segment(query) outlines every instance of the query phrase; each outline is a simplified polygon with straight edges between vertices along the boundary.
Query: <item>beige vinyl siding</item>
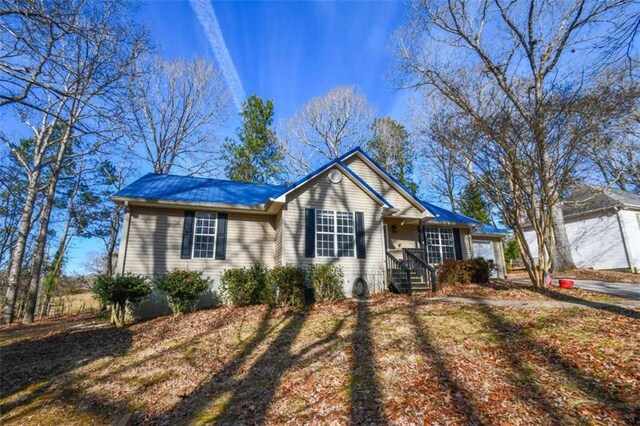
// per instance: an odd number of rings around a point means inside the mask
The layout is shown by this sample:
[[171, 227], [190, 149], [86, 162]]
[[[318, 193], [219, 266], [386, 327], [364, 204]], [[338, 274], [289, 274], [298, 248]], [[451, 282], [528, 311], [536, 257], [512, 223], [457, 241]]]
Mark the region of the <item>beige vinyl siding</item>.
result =
[[184, 259], [180, 258], [184, 218], [184, 211], [177, 209], [167, 209], [131, 206], [129, 214], [128, 235], [126, 249], [125, 272], [148, 275], [150, 276], [164, 273], [174, 268], [187, 268], [193, 270], [202, 270], [206, 276], [213, 278], [216, 284], [221, 273], [228, 268], [249, 266], [254, 261], [262, 260], [270, 267], [274, 265], [275, 245], [275, 216], [228, 213], [226, 253], [226, 259], [200, 258]]
[[408, 201], [407, 198], [386, 182], [384, 178], [382, 177], [368, 165], [356, 156], [352, 156], [344, 162], [359, 176], [364, 180], [376, 191], [380, 194], [396, 208], [400, 211], [394, 215], [396, 216], [415, 218], [420, 218], [422, 215], [421, 211]]
[[472, 241], [470, 231], [468, 228], [460, 228], [460, 235], [462, 255], [462, 259], [469, 259], [473, 257], [472, 248]]
[[[396, 258], [400, 259], [403, 257], [402, 253], [402, 249], [409, 248], [419, 248], [418, 228], [418, 224], [402, 224], [402, 219], [393, 219], [387, 218], [384, 223], [388, 225], [389, 245], [389, 250]], [[397, 232], [393, 232], [393, 225], [397, 227]]]
[[[283, 211], [284, 224], [283, 235], [283, 251], [282, 262], [306, 266], [316, 264], [336, 264], [342, 267], [345, 278], [344, 282], [345, 292], [350, 296], [353, 282], [359, 275], [365, 277], [371, 289], [379, 289], [382, 284], [384, 268], [383, 257], [382, 224], [382, 207], [345, 175], [339, 183], [331, 183], [326, 175], [330, 169], [286, 196], [286, 204]], [[362, 212], [364, 216], [366, 259], [348, 258], [329, 258], [317, 257], [309, 258], [305, 257], [305, 212], [307, 208], [340, 211]]]
[[[418, 225], [412, 224], [401, 224], [404, 222], [400, 219], [388, 218], [384, 221], [388, 225], [390, 244], [390, 250], [393, 255], [398, 258], [402, 258], [402, 249], [407, 248], [419, 248]], [[472, 247], [470, 231], [468, 228], [458, 228], [460, 233], [462, 259], [468, 259], [472, 257]], [[425, 227], [447, 228], [452, 229], [451, 226], [442, 225], [426, 222]], [[392, 228], [395, 223], [398, 229], [395, 234]]]
[[283, 221], [283, 217], [282, 212], [279, 212], [276, 217], [275, 243], [274, 261], [276, 265], [282, 265], [282, 247]]

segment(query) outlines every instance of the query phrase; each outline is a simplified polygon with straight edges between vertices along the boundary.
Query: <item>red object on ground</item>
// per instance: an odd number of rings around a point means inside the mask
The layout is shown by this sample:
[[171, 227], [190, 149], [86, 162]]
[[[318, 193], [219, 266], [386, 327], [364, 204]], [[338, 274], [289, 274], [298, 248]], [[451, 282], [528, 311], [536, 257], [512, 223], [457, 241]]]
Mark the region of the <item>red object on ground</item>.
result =
[[574, 281], [566, 279], [561, 279], [560, 278], [559, 283], [560, 288], [573, 288], [574, 282]]

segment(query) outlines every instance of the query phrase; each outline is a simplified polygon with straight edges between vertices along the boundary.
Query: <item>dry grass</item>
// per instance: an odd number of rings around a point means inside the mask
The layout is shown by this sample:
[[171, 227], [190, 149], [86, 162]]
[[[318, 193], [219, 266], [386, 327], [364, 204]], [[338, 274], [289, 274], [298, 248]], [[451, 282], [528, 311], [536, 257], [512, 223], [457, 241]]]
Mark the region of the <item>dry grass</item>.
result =
[[530, 424], [630, 424], [640, 421], [640, 312], [627, 310], [614, 312], [592, 309], [532, 309], [455, 305], [386, 294], [375, 296], [369, 304], [352, 301], [317, 306], [304, 312], [258, 307], [235, 308], [223, 307], [199, 312], [176, 319], [165, 317], [116, 329], [87, 317], [0, 329], [1, 352], [3, 364], [0, 406], [2, 424], [108, 424], [121, 413], [133, 413], [133, 423], [163, 424], [242, 423], [345, 424], [349, 423]]
[[428, 292], [420, 294], [421, 297], [440, 297], [444, 296], [453, 297], [460, 297], [477, 298], [499, 300], [536, 300], [540, 301], [549, 300], [569, 301], [576, 300], [600, 302], [609, 302], [624, 301], [625, 299], [620, 297], [583, 290], [578, 288], [564, 289], [556, 287], [541, 289], [536, 288], [529, 284], [518, 282], [514, 282], [503, 280], [493, 280], [487, 284], [457, 284], [444, 286], [434, 293]]
[[[552, 278], [556, 279], [563, 278], [591, 280], [609, 282], [640, 284], [640, 274], [636, 273], [607, 270], [596, 270], [581, 268], [560, 273], [554, 274]], [[524, 268], [517, 268], [508, 274], [508, 279], [528, 279], [528, 276]]]

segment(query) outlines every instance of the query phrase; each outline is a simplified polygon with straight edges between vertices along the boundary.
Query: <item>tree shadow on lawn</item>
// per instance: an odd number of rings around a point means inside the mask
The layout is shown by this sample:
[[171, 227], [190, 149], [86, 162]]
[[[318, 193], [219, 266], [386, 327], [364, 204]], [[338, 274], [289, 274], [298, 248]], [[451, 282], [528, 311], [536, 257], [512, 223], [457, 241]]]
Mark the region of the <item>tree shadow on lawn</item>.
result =
[[13, 401], [0, 405], [0, 413], [5, 415], [14, 409], [28, 403], [44, 393], [50, 388], [55, 378], [100, 358], [123, 356], [132, 344], [131, 332], [126, 328], [119, 329], [108, 325], [100, 325], [87, 328], [73, 327], [52, 335], [40, 339], [24, 340], [0, 347], [0, 357], [4, 366], [0, 379], [0, 398], [4, 399], [36, 384], [36, 387]]
[[357, 320], [355, 329], [352, 336], [352, 344], [353, 350], [351, 372], [351, 413], [350, 418], [352, 424], [383, 424], [387, 423], [383, 408], [383, 402], [376, 376], [376, 372], [374, 360], [374, 350], [371, 335], [371, 321], [368, 300], [357, 302]]
[[602, 310], [607, 312], [625, 316], [634, 319], [640, 319], [640, 311], [614, 305], [604, 302], [600, 302], [587, 300], [564, 293], [554, 289], [549, 289], [529, 287], [529, 290], [543, 295], [558, 301], [568, 302], [595, 309]]
[[623, 419], [638, 419], [637, 407], [633, 407], [614, 391], [604, 386], [600, 379], [587, 372], [581, 370], [576, 364], [566, 359], [555, 349], [537, 342], [523, 327], [498, 314], [496, 308], [486, 305], [479, 305], [478, 309], [483, 313], [487, 320], [486, 325], [500, 341], [501, 351], [507, 358], [515, 374], [512, 379], [517, 391], [517, 396], [523, 401], [527, 401], [534, 404], [539, 411], [550, 416], [555, 424], [565, 424], [575, 422], [575, 416], [579, 415], [579, 411], [567, 411], [565, 402], [558, 401], [539, 384], [535, 381], [538, 374], [534, 369], [527, 365], [527, 361], [535, 358], [544, 360], [543, 367], [549, 371], [559, 373], [567, 379], [582, 392], [608, 407]]
[[466, 424], [483, 424], [483, 418], [489, 420], [492, 418], [487, 413], [482, 413], [474, 406], [472, 393], [450, 373], [450, 368], [447, 361], [447, 354], [442, 351], [435, 342], [433, 337], [428, 330], [428, 325], [423, 322], [419, 317], [416, 310], [417, 304], [412, 302], [408, 308], [408, 313], [409, 319], [421, 351], [423, 356], [427, 362], [435, 367], [439, 386], [443, 389], [449, 389], [453, 396], [452, 400], [457, 409], [458, 414], [462, 415]]
[[340, 319], [326, 337], [313, 343], [294, 353], [292, 349], [294, 342], [301, 332], [308, 318], [308, 310], [297, 313], [289, 313], [287, 323], [281, 328], [263, 353], [258, 358], [246, 374], [239, 378], [233, 377], [242, 373], [242, 367], [246, 361], [262, 342], [266, 340], [275, 327], [269, 327], [269, 314], [263, 318], [254, 336], [244, 347], [240, 354], [222, 370], [209, 378], [169, 411], [156, 418], [138, 420], [153, 423], [189, 423], [193, 421], [223, 424], [231, 424], [247, 422], [254, 424], [260, 424], [265, 422], [278, 385], [286, 372], [295, 367], [302, 367], [327, 354], [331, 348], [325, 348], [307, 357], [314, 350], [340, 339], [338, 332], [344, 327], [345, 319]]

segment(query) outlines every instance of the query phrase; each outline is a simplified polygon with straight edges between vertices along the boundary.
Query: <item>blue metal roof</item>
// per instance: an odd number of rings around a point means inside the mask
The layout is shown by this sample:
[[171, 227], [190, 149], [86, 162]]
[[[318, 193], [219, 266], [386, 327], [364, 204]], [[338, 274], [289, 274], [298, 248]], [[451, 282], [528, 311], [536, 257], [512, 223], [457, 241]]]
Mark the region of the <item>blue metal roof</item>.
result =
[[251, 206], [266, 203], [271, 197], [276, 197], [288, 189], [288, 187], [272, 185], [239, 182], [215, 179], [149, 173], [116, 193], [113, 197], [136, 198], [182, 202], [211, 203], [219, 203]]
[[512, 232], [507, 229], [504, 229], [492, 226], [493, 225], [483, 224], [481, 227], [476, 229], [474, 233], [498, 234], [508, 234]]
[[450, 211], [432, 204], [425, 201], [420, 202], [436, 217], [429, 220], [429, 222], [442, 223], [456, 223], [474, 227], [473, 233], [498, 234], [510, 234], [509, 230], [500, 228], [480, 222], [461, 214]]
[[436, 218], [430, 219], [430, 222], [458, 223], [468, 225], [481, 225], [481, 222], [470, 218], [461, 214], [450, 211], [427, 202], [421, 200], [422, 205], [433, 214]]
[[360, 153], [431, 213], [435, 216], [430, 222], [437, 223], [450, 223], [459, 224], [476, 228], [474, 232], [494, 234], [506, 234], [510, 231], [485, 224], [458, 213], [453, 212], [419, 199], [410, 191], [360, 148], [357, 147], [338, 158], [329, 162], [290, 186], [285, 186], [238, 182], [234, 181], [205, 178], [149, 173], [116, 193], [114, 197], [172, 201], [190, 203], [215, 203], [250, 206], [254, 206], [266, 203], [271, 198], [276, 198], [337, 164], [388, 207], [393, 207], [389, 202], [342, 161], [356, 152]]

